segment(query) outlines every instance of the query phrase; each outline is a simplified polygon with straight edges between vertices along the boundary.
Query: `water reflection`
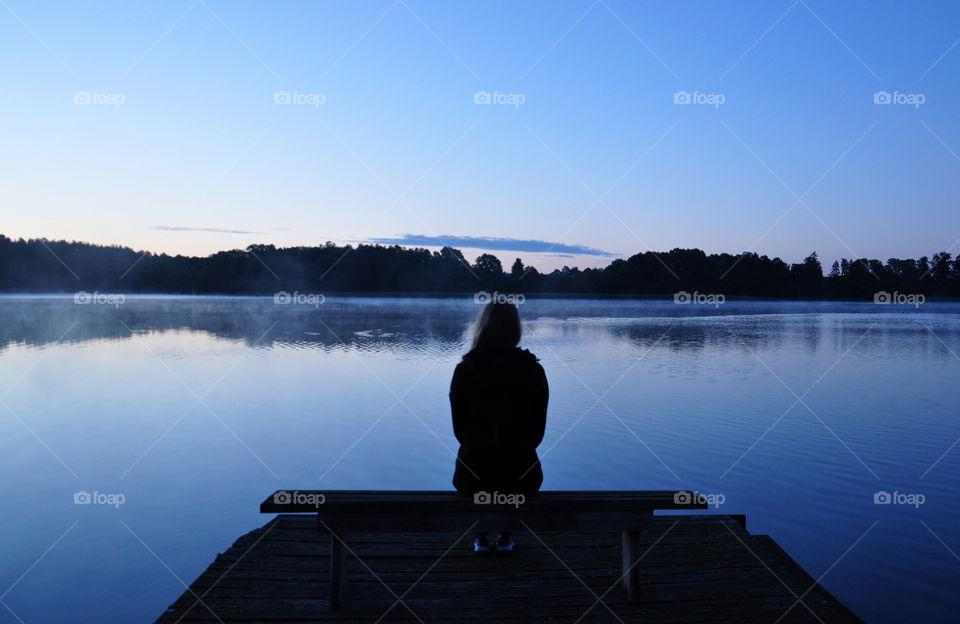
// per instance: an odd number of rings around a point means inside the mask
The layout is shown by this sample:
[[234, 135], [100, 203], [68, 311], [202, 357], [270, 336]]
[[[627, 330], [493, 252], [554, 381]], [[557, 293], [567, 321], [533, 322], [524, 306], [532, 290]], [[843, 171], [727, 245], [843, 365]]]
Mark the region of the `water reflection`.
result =
[[[287, 345], [300, 348], [417, 351], [423, 349], [450, 350], [465, 347], [467, 331], [479, 310], [471, 298], [329, 298], [321, 305], [277, 305], [270, 297], [166, 297], [128, 296], [122, 305], [75, 304], [71, 295], [57, 296], [0, 296], [0, 352], [12, 345], [40, 346], [57, 342], [74, 343], [95, 340], [124, 340], [137, 333], [176, 330], [200, 331], [223, 340], [240, 341], [249, 346]], [[820, 349], [825, 329], [837, 345], [872, 331], [888, 343], [902, 346], [903, 338], [918, 339], [928, 348], [934, 348], [934, 325], [947, 332], [953, 331], [930, 312], [958, 314], [958, 304], [929, 304], [919, 310], [905, 306], [901, 310], [861, 303], [783, 302], [728, 302], [721, 307], [676, 305], [669, 301], [530, 300], [521, 309], [528, 336], [581, 339], [583, 332], [602, 330], [612, 337], [644, 349], [654, 347], [686, 352], [718, 347], [751, 350], [777, 348], [786, 344], [802, 344], [810, 355]], [[859, 322], [839, 322], [844, 313], [887, 316], [893, 312], [900, 322], [881, 324], [864, 315]], [[561, 322], [559, 327], [547, 328], [548, 322]]]
[[271, 298], [205, 297], [164, 298], [128, 297], [122, 305], [77, 305], [70, 297], [26, 298], [0, 297], [0, 350], [13, 345], [37, 346], [57, 342], [72, 343], [95, 340], [125, 340], [133, 334], [181, 330], [202, 332], [223, 340], [240, 341], [249, 346], [270, 347], [278, 344], [322, 349], [351, 348], [383, 350], [416, 348], [426, 342], [449, 347], [459, 345], [476, 309], [450, 300], [436, 300], [431, 303], [393, 305], [387, 300], [351, 300], [329, 301], [320, 306], [276, 305]]

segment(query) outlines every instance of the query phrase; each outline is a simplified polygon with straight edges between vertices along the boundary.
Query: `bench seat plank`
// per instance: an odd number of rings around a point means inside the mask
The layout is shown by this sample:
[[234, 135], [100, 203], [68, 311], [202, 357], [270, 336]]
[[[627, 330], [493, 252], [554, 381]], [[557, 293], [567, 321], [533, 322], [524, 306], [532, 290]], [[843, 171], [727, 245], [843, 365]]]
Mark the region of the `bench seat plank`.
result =
[[493, 511], [499, 514], [525, 515], [531, 513], [634, 512], [659, 510], [687, 510], [708, 509], [707, 501], [690, 496], [678, 503], [675, 490], [627, 491], [542, 491], [519, 506], [504, 503], [478, 504], [454, 491], [301, 490], [280, 490], [270, 495], [260, 506], [261, 513], [317, 513], [325, 516], [339, 513], [360, 514], [380, 514], [385, 513], [423, 516], [441, 513], [481, 513]]

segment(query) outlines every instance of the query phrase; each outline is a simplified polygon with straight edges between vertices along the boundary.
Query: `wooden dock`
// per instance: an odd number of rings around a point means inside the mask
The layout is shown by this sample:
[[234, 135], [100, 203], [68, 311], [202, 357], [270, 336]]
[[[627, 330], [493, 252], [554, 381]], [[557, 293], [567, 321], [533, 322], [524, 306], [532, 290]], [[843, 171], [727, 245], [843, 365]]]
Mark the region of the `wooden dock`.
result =
[[636, 603], [627, 602], [621, 582], [621, 547], [619, 535], [607, 532], [517, 532], [517, 551], [509, 555], [473, 554], [469, 524], [455, 533], [361, 534], [351, 537], [347, 559], [348, 581], [344, 606], [330, 611], [327, 598], [330, 575], [330, 538], [318, 529], [315, 515], [282, 514], [233, 543], [156, 622], [161, 623], [218, 622], [341, 622], [513, 622], [767, 622], [858, 622], [862, 621], [819, 585], [768, 536], [747, 533], [742, 515], [656, 516], [650, 529], [640, 534], [641, 599]]

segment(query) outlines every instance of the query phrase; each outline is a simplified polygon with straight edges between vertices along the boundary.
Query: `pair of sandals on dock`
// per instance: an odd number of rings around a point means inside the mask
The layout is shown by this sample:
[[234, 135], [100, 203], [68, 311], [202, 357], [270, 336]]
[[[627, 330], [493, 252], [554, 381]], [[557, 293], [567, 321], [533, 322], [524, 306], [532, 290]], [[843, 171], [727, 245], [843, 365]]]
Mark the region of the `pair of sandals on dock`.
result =
[[503, 553], [509, 553], [513, 552], [515, 545], [511, 532], [499, 532], [496, 542], [490, 542], [487, 531], [474, 533], [474, 553], [488, 553], [492, 552]]

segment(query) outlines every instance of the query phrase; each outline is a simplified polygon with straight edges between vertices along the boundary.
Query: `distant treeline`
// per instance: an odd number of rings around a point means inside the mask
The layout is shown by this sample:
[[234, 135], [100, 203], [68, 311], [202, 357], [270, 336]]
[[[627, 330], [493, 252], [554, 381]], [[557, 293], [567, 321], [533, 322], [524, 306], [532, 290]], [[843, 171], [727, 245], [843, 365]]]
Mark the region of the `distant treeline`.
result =
[[78, 291], [203, 294], [270, 294], [282, 291], [308, 293], [466, 293], [480, 291], [529, 294], [664, 295], [681, 291], [722, 294], [729, 296], [817, 299], [825, 298], [870, 299], [879, 291], [922, 294], [926, 297], [960, 297], [960, 259], [943, 252], [917, 259], [842, 259], [833, 263], [826, 276], [815, 251], [801, 263], [792, 264], [754, 253], [708, 255], [699, 249], [675, 249], [664, 253], [644, 252], [597, 269], [561, 268], [545, 274], [516, 260], [507, 272], [495, 256], [484, 253], [470, 263], [460, 251], [449, 246], [433, 252], [426, 249], [376, 245], [340, 246], [329, 242], [321, 246], [280, 248], [270, 245], [251, 245], [247, 249], [220, 252], [207, 257], [173, 256], [134, 251], [130, 248], [41, 239], [13, 240], [0, 234], [0, 292], [74, 292]]

